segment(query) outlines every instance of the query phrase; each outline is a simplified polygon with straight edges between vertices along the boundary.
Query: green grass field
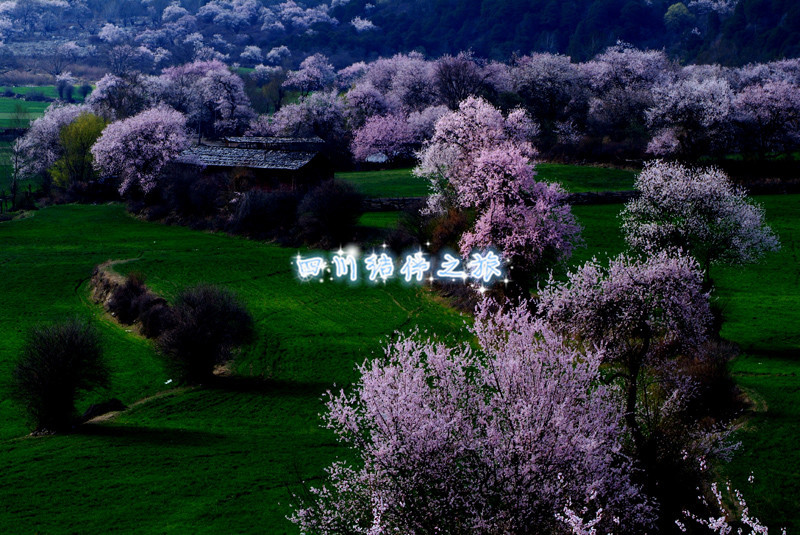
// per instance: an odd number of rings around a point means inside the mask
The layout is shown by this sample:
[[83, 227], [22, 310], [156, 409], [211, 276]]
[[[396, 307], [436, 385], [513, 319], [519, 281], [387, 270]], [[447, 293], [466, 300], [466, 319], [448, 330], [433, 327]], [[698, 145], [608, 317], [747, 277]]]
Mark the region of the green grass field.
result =
[[396, 228], [402, 213], [397, 211], [389, 211], [385, 212], [368, 212], [363, 214], [359, 220], [358, 224], [359, 226], [370, 227], [378, 229], [391, 229]]
[[30, 122], [43, 115], [44, 111], [52, 102], [31, 102], [8, 97], [0, 97], [0, 128], [16, 128], [21, 126], [23, 128], [27, 127]]
[[[559, 182], [571, 193], [591, 191], [619, 191], [632, 189], [636, 172], [632, 170], [600, 167], [581, 166], [546, 163], [539, 163], [536, 167], [539, 179], [551, 182]], [[409, 168], [378, 171], [341, 172], [335, 175], [337, 179], [350, 182], [367, 197], [421, 197], [429, 194], [429, 183], [426, 179], [414, 176]]]
[[[331, 434], [319, 428], [320, 395], [333, 385], [354, 380], [354, 365], [380, 350], [382, 338], [420, 323], [442, 334], [459, 332], [464, 319], [422, 290], [393, 285], [368, 288], [329, 284], [297, 282], [289, 261], [297, 251], [237, 238], [141, 222], [127, 215], [121, 205], [102, 206], [62, 206], [43, 209], [27, 219], [0, 224], [0, 294], [4, 299], [0, 311], [0, 392], [0, 496], [0, 532], [100, 532], [110, 528], [146, 532], [232, 532], [257, 529], [274, 534], [292, 528], [284, 518], [289, 512], [290, 492], [301, 478], [317, 477], [341, 450]], [[18, 410], [7, 398], [6, 380], [24, 333], [33, 325], [75, 315], [92, 318], [100, 327], [113, 372], [112, 388], [81, 401], [80, 406], [113, 396], [128, 404], [168, 389], [166, 376], [150, 344], [109, 321], [88, 298], [87, 281], [93, 266], [108, 259], [139, 258], [119, 268], [144, 272], [152, 289], [169, 297], [183, 287], [203, 280], [235, 289], [254, 312], [259, 338], [237, 361], [237, 371], [257, 378], [250, 382], [232, 380], [206, 390], [178, 391], [139, 406], [112, 423], [91, 428], [74, 435], [48, 438], [20, 438], [28, 432]]]
[[413, 175], [410, 168], [400, 169], [377, 171], [342, 172], [334, 174], [336, 179], [349, 182], [355, 186], [360, 192], [369, 197], [421, 197], [429, 194], [429, 181]]
[[[32, 93], [40, 94], [49, 99], [56, 99], [58, 95], [55, 85], [49, 85], [45, 86], [22, 86], [0, 87], [0, 93], [9, 90], [16, 94], [23, 95], [28, 95]], [[80, 92], [80, 86], [76, 85], [73, 92], [73, 100], [77, 102], [83, 102], [83, 97]]]
[[[112, 388], [81, 400], [80, 406], [113, 396], [128, 404], [156, 395], [112, 420], [67, 436], [28, 438], [24, 419], [6, 395], [6, 380], [0, 380], [0, 532], [87, 532], [108, 531], [226, 533], [258, 530], [270, 533], [295, 532], [285, 519], [299, 479], [319, 477], [332, 459], [345, 454], [330, 432], [319, 428], [320, 396], [327, 388], [354, 380], [353, 364], [380, 351], [381, 339], [416, 325], [444, 335], [459, 336], [463, 318], [423, 290], [392, 285], [369, 288], [297, 282], [289, 261], [298, 251], [233, 237], [137, 221], [119, 205], [67, 206], [46, 208], [25, 219], [0, 224], [0, 377], [7, 378], [24, 333], [33, 325], [75, 315], [91, 318], [100, 328], [113, 372]], [[794, 446], [800, 429], [800, 275], [797, 268], [800, 238], [800, 195], [758, 197], [784, 246], [758, 266], [713, 269], [727, 317], [723, 335], [740, 345], [745, 354], [734, 361], [733, 370], [739, 382], [758, 407], [739, 436], [745, 449], [724, 471], [744, 492], [754, 511], [772, 525], [799, 529], [800, 453]], [[136, 259], [118, 266], [120, 272], [144, 272], [152, 289], [170, 298], [183, 286], [203, 281], [236, 289], [254, 313], [259, 339], [238, 358], [233, 371], [254, 379], [228, 378], [206, 389], [171, 389], [151, 344], [115, 324], [88, 298], [87, 280], [94, 265], [109, 259]], [[588, 246], [577, 251], [570, 264], [623, 250], [618, 228], [619, 205], [575, 207]], [[364, 214], [361, 225], [385, 228], [394, 215]], [[757, 478], [753, 486], [745, 482], [751, 469]]]

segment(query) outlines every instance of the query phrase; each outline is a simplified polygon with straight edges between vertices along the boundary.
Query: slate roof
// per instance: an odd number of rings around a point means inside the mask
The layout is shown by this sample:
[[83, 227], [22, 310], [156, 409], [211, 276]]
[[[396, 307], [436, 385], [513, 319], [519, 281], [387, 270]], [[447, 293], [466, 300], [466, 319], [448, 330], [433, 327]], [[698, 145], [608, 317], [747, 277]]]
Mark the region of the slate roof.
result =
[[242, 137], [225, 137], [224, 140], [230, 143], [236, 143], [257, 144], [266, 146], [283, 145], [318, 144], [321, 144], [325, 142], [319, 137], [300, 138], [286, 137], [272, 137], [250, 136], [246, 136]]
[[185, 151], [178, 157], [178, 161], [189, 164], [201, 164], [208, 167], [239, 167], [261, 169], [287, 170], [296, 171], [308, 164], [318, 153], [302, 151], [268, 150], [236, 147], [214, 146], [204, 146], [191, 147]]

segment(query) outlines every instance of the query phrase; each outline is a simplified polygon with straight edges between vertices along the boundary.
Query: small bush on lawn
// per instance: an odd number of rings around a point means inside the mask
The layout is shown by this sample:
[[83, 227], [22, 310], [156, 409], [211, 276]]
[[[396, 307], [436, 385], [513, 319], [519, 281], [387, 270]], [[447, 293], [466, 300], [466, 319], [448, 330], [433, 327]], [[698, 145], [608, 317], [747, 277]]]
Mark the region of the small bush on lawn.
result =
[[300, 238], [309, 243], [327, 247], [336, 246], [352, 241], [356, 224], [363, 212], [363, 197], [349, 184], [330, 180], [324, 183], [309, 192], [298, 205], [298, 223]]
[[179, 294], [173, 307], [172, 318], [173, 326], [159, 337], [159, 347], [174, 377], [183, 383], [200, 383], [212, 378], [215, 366], [229, 359], [234, 348], [249, 341], [253, 333], [253, 321], [251, 315], [232, 291], [211, 286], [200, 286], [183, 291]]
[[21, 356], [12, 373], [12, 385], [15, 398], [23, 405], [37, 432], [68, 430], [76, 419], [75, 400], [79, 392], [107, 386], [109, 382], [109, 371], [103, 356], [98, 334], [95, 329], [77, 319], [55, 325], [35, 327], [28, 335]]

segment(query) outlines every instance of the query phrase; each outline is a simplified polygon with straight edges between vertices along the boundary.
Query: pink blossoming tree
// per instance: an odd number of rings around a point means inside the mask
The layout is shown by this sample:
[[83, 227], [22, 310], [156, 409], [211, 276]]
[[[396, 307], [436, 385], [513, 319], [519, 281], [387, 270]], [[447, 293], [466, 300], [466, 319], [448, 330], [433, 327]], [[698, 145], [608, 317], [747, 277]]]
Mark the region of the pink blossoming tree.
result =
[[105, 177], [114, 177], [120, 180], [119, 192], [124, 195], [137, 186], [145, 193], [151, 192], [159, 185], [158, 180], [165, 165], [187, 148], [189, 141], [185, 126], [187, 121], [182, 113], [165, 107], [160, 107], [147, 110], [135, 116], [110, 124], [105, 130], [92, 148], [95, 165]]
[[643, 260], [622, 255], [612, 260], [606, 269], [594, 259], [568, 275], [568, 280], [560, 283], [551, 281], [540, 293], [539, 312], [559, 331], [591, 344], [604, 345], [606, 359], [618, 365], [625, 384], [626, 400], [625, 418], [635, 442], [641, 447], [644, 437], [637, 415], [640, 374], [659, 360], [682, 349], [697, 347], [705, 341], [711, 318], [708, 297], [702, 287], [702, 274], [696, 262], [689, 256], [662, 251]]
[[336, 72], [326, 56], [318, 53], [308, 57], [302, 61], [297, 71], [290, 71], [284, 84], [285, 86], [299, 90], [303, 96], [307, 96], [309, 93], [327, 88], [333, 84], [335, 78]]
[[418, 335], [404, 336], [387, 347], [384, 356], [360, 365], [361, 378], [351, 392], [328, 393], [326, 422], [361, 458], [357, 467], [341, 461], [329, 467], [327, 483], [311, 491], [311, 498], [292, 517], [303, 533], [550, 533], [565, 505], [601, 507], [608, 515], [600, 527], [636, 531], [648, 527], [652, 511], [631, 478], [632, 463], [623, 453], [621, 415], [614, 390], [599, 383], [602, 352], [593, 349], [582, 354], [523, 309], [494, 314], [484, 307], [474, 328], [481, 349], [474, 352], [468, 344], [453, 348], [434, 340], [420, 340]]
[[82, 114], [88, 111], [87, 107], [82, 105], [69, 105], [53, 104], [47, 108], [44, 115], [32, 122], [30, 128], [15, 146], [21, 158], [29, 162], [25, 167], [29, 175], [43, 173], [55, 163], [63, 154], [63, 146], [61, 142], [61, 130], [74, 121]]
[[750, 148], [763, 155], [770, 151], [779, 151], [790, 150], [800, 145], [800, 85], [794, 84], [784, 81], [771, 81], [762, 85], [757, 84], [746, 87], [736, 95], [733, 104], [735, 119], [742, 129], [745, 148]]
[[416, 139], [413, 132], [404, 116], [397, 114], [375, 116], [368, 118], [363, 126], [355, 131], [351, 147], [353, 155], [356, 160], [364, 161], [369, 157], [379, 153], [384, 155], [390, 160], [395, 160], [401, 158], [406, 158], [412, 155]]
[[689, 168], [677, 163], [655, 161], [648, 164], [637, 178], [635, 186], [641, 193], [639, 197], [629, 202], [621, 214], [623, 231], [630, 246], [639, 251], [649, 251], [667, 248], [681, 248], [695, 257], [702, 268], [707, 285], [710, 285], [709, 270], [713, 263], [729, 263], [738, 264], [755, 262], [766, 253], [779, 249], [779, 240], [765, 222], [763, 208], [749, 200], [744, 190], [732, 184], [724, 172], [716, 168], [700, 169]]
[[556, 331], [582, 345], [603, 345], [605, 363], [603, 381], [620, 385], [623, 391], [622, 408], [631, 451], [641, 469], [639, 481], [657, 506], [659, 532], [669, 527], [696, 495], [696, 488], [708, 482], [708, 475], [699, 470], [696, 460], [702, 458], [728, 460], [739, 444], [729, 442], [730, 428], [706, 407], [700, 407], [705, 386], [694, 380], [690, 370], [709, 365], [713, 355], [704, 351], [711, 319], [708, 295], [702, 288], [702, 274], [695, 260], [687, 255], [662, 252], [644, 259], [620, 256], [611, 260], [607, 268], [593, 260], [569, 274], [565, 282], [552, 282], [540, 292], [539, 312]]
[[460, 246], [463, 255], [468, 255], [473, 248], [498, 248], [513, 265], [512, 278], [525, 291], [525, 281], [533, 272], [542, 270], [554, 260], [568, 257], [579, 238], [579, 228], [566, 202], [566, 194], [559, 185], [537, 182], [531, 161], [536, 153], [529, 140], [537, 131], [537, 127], [522, 110], [514, 110], [506, 116], [483, 99], [470, 97], [461, 103], [458, 110], [444, 115], [437, 121], [433, 137], [420, 152], [420, 162], [414, 173], [431, 178], [433, 193], [429, 200], [428, 211], [439, 212], [451, 207], [476, 210], [475, 225], [461, 237]]

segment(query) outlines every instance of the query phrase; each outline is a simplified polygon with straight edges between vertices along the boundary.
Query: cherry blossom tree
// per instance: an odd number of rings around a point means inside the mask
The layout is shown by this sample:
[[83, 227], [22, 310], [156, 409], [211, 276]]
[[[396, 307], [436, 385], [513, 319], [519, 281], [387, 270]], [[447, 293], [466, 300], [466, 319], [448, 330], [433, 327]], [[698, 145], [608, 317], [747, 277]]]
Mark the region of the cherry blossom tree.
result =
[[106, 23], [101, 29], [98, 34], [98, 38], [105, 42], [113, 45], [118, 44], [128, 39], [129, 35], [127, 31], [112, 23]]
[[408, 114], [407, 121], [415, 137], [416, 142], [420, 144], [430, 139], [433, 135], [435, 131], [435, 127], [436, 123], [439, 119], [450, 111], [448, 107], [444, 105], [439, 105], [435, 106], [430, 106], [420, 111], [413, 111]]
[[[657, 85], [654, 89], [653, 106], [646, 111], [647, 123], [653, 130], [666, 129], [671, 131], [678, 144], [677, 156], [685, 156], [694, 159], [705, 154], [717, 154], [729, 148], [731, 143], [732, 123], [733, 92], [727, 80], [716, 78], [688, 78], [661, 85]], [[653, 144], [647, 151], [654, 153], [657, 145]]]
[[400, 113], [398, 107], [392, 105], [393, 103], [387, 99], [383, 93], [373, 86], [370, 82], [365, 81], [357, 83], [345, 96], [346, 104], [346, 112], [352, 128], [357, 129], [363, 126], [367, 119], [374, 116], [385, 115], [391, 112]]
[[737, 264], [755, 262], [766, 253], [779, 249], [779, 240], [765, 222], [763, 208], [749, 200], [743, 189], [732, 184], [724, 172], [715, 168], [689, 168], [677, 163], [655, 161], [649, 163], [638, 177], [634, 186], [641, 192], [639, 197], [629, 202], [621, 214], [623, 231], [630, 246], [637, 250], [648, 251], [670, 248], [681, 248], [696, 258], [702, 268], [707, 285], [710, 285], [709, 269], [713, 263], [730, 263]]
[[73, 41], [69, 41], [59, 45], [53, 53], [47, 57], [48, 68], [48, 72], [54, 76], [59, 75], [69, 64], [73, 62], [82, 54], [82, 48]]
[[435, 67], [435, 81], [438, 92], [449, 108], [455, 110], [460, 102], [471, 96], [481, 96], [486, 82], [489, 76], [473, 57], [471, 53], [462, 52], [455, 56], [444, 56], [437, 61]]
[[333, 141], [347, 139], [348, 135], [346, 125], [343, 101], [335, 91], [316, 93], [300, 100], [299, 103], [284, 106], [273, 116], [268, 129], [260, 132], [251, 132], [257, 135], [272, 135], [296, 137], [307, 137], [318, 136], [325, 140]]
[[[744, 533], [743, 527], [749, 528], [749, 535], [766, 534], [770, 533], [766, 524], [752, 514], [742, 492], [738, 489], [733, 489], [730, 481], [726, 481], [725, 488], [727, 496], [733, 496], [734, 505], [733, 509], [741, 519], [738, 523], [731, 514], [717, 482], [711, 483], [711, 493], [713, 497], [713, 507], [705, 498], [701, 499], [706, 509], [715, 510], [714, 514], [707, 517], [701, 516], [689, 510], [683, 511], [685, 519], [692, 524], [696, 524], [705, 528], [711, 533], [727, 534], [734, 533], [737, 523], [744, 526], [739, 527], [737, 533]], [[687, 523], [677, 519], [675, 523], [681, 532], [687, 533]], [[781, 535], [786, 535], [787, 532], [785, 528], [781, 530]], [[752, 482], [753, 476], [748, 479]]]
[[272, 117], [260, 116], [251, 123], [248, 135], [264, 135], [298, 137], [319, 137], [325, 142], [324, 151], [332, 161], [343, 163], [350, 160], [348, 146], [352, 135], [348, 128], [344, 102], [335, 90], [327, 92], [317, 92], [303, 98], [299, 102], [282, 106]]
[[735, 119], [744, 132], [742, 138], [746, 147], [754, 147], [762, 156], [770, 151], [788, 151], [800, 146], [800, 86], [784, 81], [769, 81], [763, 84], [752, 85], [745, 88], [735, 96], [733, 104]]
[[391, 88], [387, 94], [390, 99], [395, 99], [406, 111], [418, 111], [432, 105], [441, 103], [437, 90], [436, 81], [436, 68], [435, 64], [424, 59], [423, 55], [416, 53], [406, 55], [398, 54], [392, 58], [394, 71], [391, 81]]
[[152, 102], [152, 96], [146, 89], [142, 76], [130, 76], [123, 78], [110, 73], [97, 82], [96, 87], [90, 94], [86, 100], [86, 104], [96, 113], [110, 120], [125, 118], [136, 114], [148, 107]]
[[274, 12], [280, 20], [286, 25], [290, 25], [299, 30], [308, 30], [312, 26], [316, 24], [323, 23], [334, 25], [338, 24], [338, 20], [329, 14], [330, 6], [324, 3], [314, 7], [303, 8], [293, 0], [287, 0], [273, 8]]
[[605, 359], [619, 366], [625, 385], [625, 420], [637, 447], [643, 448], [645, 436], [638, 418], [637, 403], [642, 373], [665, 357], [687, 348], [696, 348], [705, 341], [711, 317], [707, 293], [702, 289], [702, 274], [695, 260], [684, 254], [661, 251], [643, 260], [623, 255], [611, 260], [607, 269], [593, 259], [569, 274], [566, 282], [551, 281], [539, 294], [539, 311], [557, 330], [590, 344], [601, 344], [605, 349]]
[[291, 56], [291, 52], [289, 48], [284, 45], [279, 45], [281, 46], [273, 47], [265, 56], [265, 60], [271, 64], [276, 65], [280, 63]]
[[127, 44], [121, 44], [113, 47], [108, 53], [108, 63], [109, 69], [112, 75], [124, 78], [132, 76], [139, 72], [151, 69], [155, 58], [152, 52], [147, 48], [142, 46], [138, 47], [134, 47]]
[[666, 84], [674, 78], [676, 70], [663, 51], [639, 50], [624, 43], [618, 43], [588, 62], [581, 64], [579, 68], [591, 91], [591, 95], [588, 102], [587, 119], [588, 126], [595, 134], [619, 140], [636, 136], [643, 128], [646, 122], [646, 110], [653, 106], [653, 86], [657, 84]]
[[384, 155], [390, 160], [412, 156], [416, 140], [414, 133], [408, 123], [407, 119], [402, 115], [392, 114], [393, 115], [373, 116], [368, 118], [363, 126], [354, 132], [351, 148], [355, 160], [365, 161], [368, 157], [379, 153]]
[[201, 135], [205, 133], [214, 136], [243, 132], [255, 117], [244, 89], [244, 81], [219, 60], [198, 61], [175, 67], [165, 68], [160, 78], [161, 87], [159, 99], [171, 107], [185, 114], [189, 125]]
[[514, 89], [525, 104], [526, 108], [537, 121], [555, 121], [565, 117], [573, 100], [581, 98], [582, 76], [577, 66], [572, 64], [568, 56], [553, 54], [541, 53], [517, 58], [511, 69], [511, 74]]
[[300, 68], [296, 71], [290, 71], [284, 84], [285, 86], [300, 90], [302, 95], [306, 96], [313, 91], [319, 91], [331, 85], [335, 78], [335, 71], [333, 67], [329, 62], [327, 57], [318, 53], [308, 57], [300, 63]]
[[157, 107], [142, 112], [132, 117], [115, 122], [106, 127], [92, 149], [95, 165], [102, 175], [120, 180], [119, 192], [123, 195], [138, 187], [144, 194], [153, 191], [159, 184], [159, 179], [164, 166], [180, 154], [189, 145], [185, 115], [166, 107]]
[[52, 104], [45, 112], [43, 116], [32, 122], [30, 128], [20, 140], [15, 150], [19, 151], [22, 159], [27, 162], [24, 167], [30, 174], [41, 174], [51, 167], [57, 160], [63, 156], [63, 147], [61, 143], [61, 130], [74, 121], [81, 115], [89, 110], [85, 105], [70, 105]]
[[261, 50], [258, 46], [246, 46], [242, 53], [240, 55], [241, 59], [250, 63], [258, 63], [263, 61], [263, 54]]
[[358, 368], [362, 376], [351, 392], [328, 393], [326, 422], [361, 459], [357, 466], [341, 461], [329, 466], [326, 484], [311, 491], [311, 498], [291, 517], [303, 533], [550, 533], [564, 507], [586, 505], [594, 512], [601, 508], [608, 514], [597, 527], [630, 532], [646, 530], [652, 520], [651, 508], [632, 479], [633, 464], [623, 453], [622, 418], [615, 390], [599, 383], [603, 352], [593, 349], [581, 353], [522, 308], [493, 314], [484, 306], [473, 329], [481, 350], [473, 351], [469, 344], [454, 347], [416, 335], [402, 336], [386, 348], [384, 357], [367, 361]]
[[518, 150], [529, 160], [535, 156], [535, 151], [529, 140], [538, 128], [522, 110], [515, 110], [506, 117], [484, 99], [471, 97], [461, 103], [458, 110], [444, 115], [437, 121], [433, 137], [420, 154], [420, 162], [414, 173], [431, 178], [434, 182], [434, 195], [429, 204], [429, 210], [442, 213], [449, 206], [470, 206], [473, 201], [486, 202], [484, 181], [477, 177], [476, 162], [479, 153], [496, 149], [504, 143], [516, 144]]
[[242, 134], [255, 115], [250, 105], [250, 101], [245, 92], [243, 79], [229, 69], [226, 67], [210, 69], [198, 82], [200, 95], [203, 107], [209, 110], [215, 136]]
[[462, 236], [460, 243], [461, 252], [465, 257], [475, 248], [498, 248], [514, 267], [510, 278], [520, 286], [519, 295], [524, 297], [530, 275], [541, 271], [555, 261], [569, 256], [579, 237], [579, 228], [566, 201], [566, 193], [559, 185], [537, 182], [531, 161], [536, 153], [528, 139], [537, 132], [537, 127], [522, 110], [511, 111], [507, 117], [484, 100], [470, 97], [461, 103], [459, 110], [442, 116], [437, 122], [434, 135], [420, 153], [420, 162], [414, 173], [431, 179], [433, 193], [429, 200], [428, 212], [441, 212], [450, 207], [475, 210], [476, 218], [473, 227]]
[[173, 22], [178, 20], [185, 16], [190, 15], [189, 11], [184, 8], [177, 2], [173, 2], [173, 3], [165, 7], [162, 13], [162, 21], [167, 22]]
[[366, 31], [377, 30], [378, 28], [373, 22], [367, 19], [360, 17], [355, 17], [349, 22], [357, 32], [361, 33]]
[[354, 84], [364, 76], [368, 67], [366, 63], [362, 62], [356, 62], [336, 72], [336, 84], [340, 90], [347, 90], [354, 86]]

